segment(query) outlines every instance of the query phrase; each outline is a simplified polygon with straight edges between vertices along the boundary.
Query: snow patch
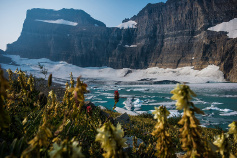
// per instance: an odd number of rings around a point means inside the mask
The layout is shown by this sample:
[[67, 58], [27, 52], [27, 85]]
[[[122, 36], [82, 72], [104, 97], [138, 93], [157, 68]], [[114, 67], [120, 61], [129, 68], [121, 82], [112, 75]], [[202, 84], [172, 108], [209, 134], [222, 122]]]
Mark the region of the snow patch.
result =
[[72, 26], [76, 26], [78, 23], [70, 21], [64, 20], [64, 19], [50, 20], [41, 20], [37, 19], [34, 21], [39, 21], [48, 23], [59, 24], [68, 25]]
[[[167, 118], [176, 117], [180, 117], [181, 115], [180, 111], [179, 113], [178, 110], [169, 110], [170, 113]], [[149, 110], [150, 114], [151, 113], [156, 110]]]
[[130, 20], [130, 21], [123, 23], [117, 26], [118, 28], [123, 29], [133, 28], [137, 28], [136, 25], [138, 24], [134, 21]]
[[43, 77], [43, 75], [40, 71], [38, 64], [44, 65], [47, 70], [48, 68], [48, 74], [52, 73], [54, 78], [60, 79], [64, 85], [65, 80], [70, 80], [69, 74], [72, 72], [74, 76], [80, 76], [80, 75], [84, 78], [101, 80], [106, 81], [119, 81], [130, 82], [137, 81], [141, 80], [145, 78], [149, 78], [153, 81], [173, 80], [180, 82], [198, 83], [217, 82], [225, 82], [223, 73], [219, 69], [219, 67], [214, 65], [210, 65], [204, 69], [200, 70], [194, 70], [193, 67], [186, 67], [174, 69], [168, 69], [170, 68], [165, 69], [156, 67], [145, 69], [130, 69], [126, 68], [120, 69], [115, 69], [108, 67], [90, 67], [84, 68], [73, 65], [63, 61], [57, 62], [52, 61], [48, 59], [43, 58], [39, 59], [34, 59], [22, 58], [17, 55], [4, 55], [11, 58], [16, 64], [21, 66], [10, 65], [8, 64], [1, 64], [4, 69], [10, 69], [14, 70], [18, 67], [22, 70], [32, 74], [38, 77]]
[[237, 115], [237, 111], [232, 111], [234, 112], [226, 113], [220, 113], [221, 116], [233, 116]]
[[235, 18], [233, 19], [228, 22], [224, 22], [217, 25], [213, 27], [208, 28], [208, 30], [213, 31], [220, 32], [218, 31], [223, 31], [228, 32], [227, 36], [230, 38], [236, 38], [237, 36], [237, 18]]
[[138, 46], [136, 45], [132, 45], [128, 46], [130, 45], [126, 45], [123, 47], [130, 48], [134, 48]]

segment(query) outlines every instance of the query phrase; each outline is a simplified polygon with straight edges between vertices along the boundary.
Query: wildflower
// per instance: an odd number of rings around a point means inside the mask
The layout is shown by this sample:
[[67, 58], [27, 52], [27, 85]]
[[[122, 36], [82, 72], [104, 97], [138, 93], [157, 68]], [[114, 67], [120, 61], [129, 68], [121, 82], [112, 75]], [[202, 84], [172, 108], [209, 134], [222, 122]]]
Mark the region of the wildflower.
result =
[[156, 152], [157, 157], [175, 157], [174, 151], [171, 149], [174, 149], [172, 142], [171, 137], [168, 131], [169, 127], [168, 129], [167, 117], [170, 113], [169, 112], [166, 108], [165, 106], [160, 106], [159, 108], [155, 107], [155, 111], [152, 112], [153, 115], [154, 113], [154, 119], [157, 119], [158, 122], [157, 123], [155, 126], [155, 130], [151, 133], [152, 135], [158, 137], [156, 146], [157, 152], [157, 154]]
[[187, 108], [188, 108], [188, 102], [191, 101], [192, 97], [190, 96], [194, 96], [195, 98], [196, 94], [188, 87], [190, 86], [177, 84], [177, 86], [173, 91], [172, 89], [171, 93], [174, 94], [171, 98], [173, 100], [177, 100], [176, 105], [177, 107], [176, 108], [177, 110], [181, 110]]
[[85, 157], [82, 153], [81, 151], [82, 147], [77, 145], [80, 143], [76, 141], [75, 140], [72, 144], [72, 158], [84, 158]]
[[202, 140], [201, 132], [201, 128], [199, 127], [200, 123], [198, 119], [196, 118], [194, 114], [195, 112], [199, 114], [204, 114], [204, 112], [199, 109], [200, 108], [195, 107], [193, 103], [191, 101], [192, 97], [190, 96], [196, 96], [196, 94], [186, 85], [182, 85], [178, 84], [176, 88], [170, 92], [175, 95], [173, 95], [170, 99], [177, 100], [176, 105], [176, 109], [181, 110], [183, 109], [184, 113], [181, 120], [177, 123], [184, 126], [179, 130], [181, 134], [180, 135], [182, 146], [181, 146], [183, 150], [187, 151], [186, 155], [184, 156], [189, 157], [209, 157], [213, 156], [213, 154], [209, 148], [209, 147], [204, 144], [207, 144], [203, 138]]
[[65, 140], [59, 145], [56, 143], [53, 144], [53, 150], [49, 152], [49, 154], [50, 158], [61, 158], [65, 157], [78, 158], [82, 158], [86, 157], [82, 154], [81, 149], [81, 147], [77, 145], [79, 145], [80, 144], [76, 141], [70, 142], [67, 141], [69, 140]]
[[26, 116], [22, 122], [23, 126], [24, 125], [27, 123], [28, 119]]
[[81, 81], [80, 82], [80, 77], [77, 78], [77, 83], [75, 88], [70, 88], [69, 92], [72, 92], [74, 94], [74, 98], [77, 106], [79, 106], [79, 114], [81, 110], [81, 109], [84, 104], [85, 96], [84, 98], [84, 93], [88, 92], [87, 91], [87, 84], [86, 84]]
[[127, 140], [123, 138], [124, 134], [123, 129], [122, 131], [121, 126], [119, 123], [116, 128], [109, 122], [107, 122], [99, 129], [97, 129], [98, 133], [95, 141], [99, 141], [101, 144], [101, 146], [106, 153], [105, 153], [102, 155], [106, 158], [114, 157], [118, 157], [118, 156], [123, 154], [122, 152], [122, 148], [127, 146], [125, 142]]
[[9, 69], [7, 70], [9, 77], [9, 81], [12, 82], [13, 73], [11, 69]]
[[224, 157], [228, 158], [231, 157], [229, 156], [233, 154], [230, 153], [230, 147], [228, 141], [228, 139], [229, 135], [225, 133], [225, 135], [223, 132], [222, 134], [215, 137], [215, 141], [212, 143], [215, 145], [220, 149], [216, 150], [221, 153], [220, 154], [222, 155], [222, 158], [226, 158]]
[[90, 116], [92, 114], [92, 110], [91, 106], [87, 106], [87, 112]]
[[68, 82], [66, 82], [65, 87], [66, 91], [69, 87], [69, 86]]
[[29, 146], [22, 152], [22, 158], [24, 157], [28, 158], [33, 157], [34, 153], [36, 155], [39, 155], [35, 157], [39, 157], [40, 153], [40, 149], [43, 147], [47, 147], [50, 143], [49, 139], [53, 136], [49, 128], [48, 127], [47, 118], [45, 114], [43, 117], [43, 124], [40, 126], [39, 127], [38, 131], [34, 138], [28, 142]]
[[119, 102], [119, 93], [116, 89], [116, 91], [114, 91], [114, 97], [115, 103]]
[[29, 142], [30, 145], [35, 146], [35, 144], [39, 144], [39, 146], [45, 146], [45, 147], [47, 146], [49, 142], [48, 143], [48, 138], [51, 138], [52, 137], [52, 133], [51, 132], [47, 127], [42, 125], [41, 127], [40, 125], [37, 135], [30, 141]]
[[61, 158], [61, 154], [63, 149], [63, 146], [61, 146], [56, 143], [54, 143], [53, 146], [53, 150], [49, 152], [49, 156], [52, 158]]
[[30, 75], [30, 77], [28, 79], [27, 83], [30, 87], [30, 88], [31, 93], [34, 89], [34, 79], [32, 75]]
[[237, 121], [233, 121], [232, 123], [228, 125], [230, 128], [228, 133], [231, 134], [235, 135], [234, 136], [234, 141], [237, 142]]
[[[155, 111], [152, 112], [153, 115], [154, 113], [154, 119], [157, 119], [158, 122], [166, 123], [164, 122], [167, 120], [167, 116], [171, 113], [164, 107], [162, 106], [158, 107], [160, 108], [155, 107]], [[165, 118], [166, 118], [166, 120], [164, 120]]]
[[56, 101], [57, 97], [53, 90], [52, 89], [49, 93], [48, 97], [52, 98], [51, 99], [51, 107], [55, 107], [56, 105]]
[[72, 88], [74, 88], [74, 81], [73, 76], [71, 71], [70, 78], [71, 89]]

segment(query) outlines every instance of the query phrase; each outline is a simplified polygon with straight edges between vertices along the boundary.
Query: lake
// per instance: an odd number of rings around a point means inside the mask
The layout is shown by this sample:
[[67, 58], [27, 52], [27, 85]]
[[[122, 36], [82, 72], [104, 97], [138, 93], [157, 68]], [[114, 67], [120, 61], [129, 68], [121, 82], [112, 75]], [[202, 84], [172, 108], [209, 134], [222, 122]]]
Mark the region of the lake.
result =
[[[89, 85], [90, 92], [87, 96], [87, 100], [90, 100], [98, 106], [100, 105], [109, 109], [112, 109], [114, 104], [114, 100], [113, 98], [115, 90], [118, 90], [120, 94], [120, 100], [117, 105], [116, 111], [121, 112], [127, 112], [128, 114], [135, 115], [145, 112], [151, 113], [151, 111], [155, 109], [153, 108], [162, 105], [166, 106], [169, 111], [170, 109], [173, 115], [181, 115], [182, 111], [175, 110], [175, 101], [169, 98], [173, 95], [169, 92], [177, 86], [174, 84], [163, 84], [159, 85]], [[195, 106], [201, 109], [205, 112], [205, 115], [197, 115], [202, 125], [208, 127], [214, 127], [218, 126], [223, 128], [227, 128], [232, 121], [237, 120], [237, 83], [204, 83], [202, 84], [188, 84], [193, 91], [197, 94], [197, 97], [193, 97], [193, 102]]]

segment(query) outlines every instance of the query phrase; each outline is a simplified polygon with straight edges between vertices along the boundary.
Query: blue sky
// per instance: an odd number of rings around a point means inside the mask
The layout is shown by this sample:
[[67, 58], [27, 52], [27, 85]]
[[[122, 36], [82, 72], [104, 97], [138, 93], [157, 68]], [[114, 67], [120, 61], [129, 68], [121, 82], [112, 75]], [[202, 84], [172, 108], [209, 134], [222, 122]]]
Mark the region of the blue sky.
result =
[[120, 24], [122, 20], [126, 18], [130, 18], [135, 15], [143, 8], [149, 3], [153, 3], [166, 2], [166, 0], [0, 0], [0, 49], [6, 50], [6, 44], [11, 43], [17, 40], [20, 35], [22, 29], [23, 23], [26, 17], [26, 10], [33, 8], [39, 8], [54, 9], [58, 10], [64, 8], [68, 8], [81, 9], [88, 13], [94, 18], [103, 22], [109, 27], [116, 26]]

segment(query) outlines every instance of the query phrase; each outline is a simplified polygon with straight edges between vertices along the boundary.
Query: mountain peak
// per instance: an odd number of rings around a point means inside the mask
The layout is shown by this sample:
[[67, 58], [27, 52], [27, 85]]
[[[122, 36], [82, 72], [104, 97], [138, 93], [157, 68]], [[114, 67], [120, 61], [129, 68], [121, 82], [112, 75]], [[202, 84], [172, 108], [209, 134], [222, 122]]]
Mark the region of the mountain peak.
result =
[[90, 16], [89, 14], [82, 10], [72, 9], [73, 8], [69, 9], [64, 8], [60, 10], [46, 9], [38, 8], [34, 8], [27, 11], [27, 13], [26, 22], [27, 20], [34, 21], [36, 20], [41, 21], [45, 21], [54, 20], [52, 21], [59, 20], [63, 20], [73, 22], [78, 24], [78, 26], [83, 26], [87, 25], [95, 26], [95, 24], [98, 26], [106, 27], [106, 25], [102, 22], [95, 19]]

